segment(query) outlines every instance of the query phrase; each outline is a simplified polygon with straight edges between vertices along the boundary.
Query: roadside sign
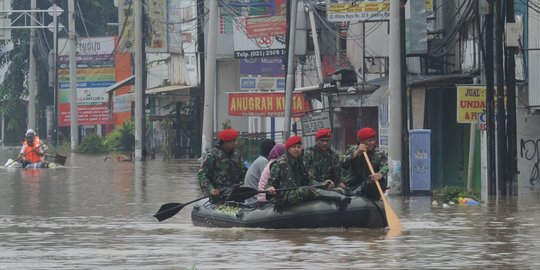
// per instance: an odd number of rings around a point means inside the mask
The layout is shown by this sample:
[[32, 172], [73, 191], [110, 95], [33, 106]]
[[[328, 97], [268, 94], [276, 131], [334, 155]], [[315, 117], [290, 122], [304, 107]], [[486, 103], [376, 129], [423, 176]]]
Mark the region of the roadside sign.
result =
[[477, 114], [478, 123], [477, 121], [478, 129], [483, 130], [487, 130], [486, 113], [484, 112], [480, 113]]
[[325, 112], [311, 113], [307, 114], [301, 118], [302, 127], [303, 131], [303, 135], [306, 136], [314, 135], [317, 131], [323, 128], [331, 128], [330, 121], [329, 113], [330, 112], [326, 111]]

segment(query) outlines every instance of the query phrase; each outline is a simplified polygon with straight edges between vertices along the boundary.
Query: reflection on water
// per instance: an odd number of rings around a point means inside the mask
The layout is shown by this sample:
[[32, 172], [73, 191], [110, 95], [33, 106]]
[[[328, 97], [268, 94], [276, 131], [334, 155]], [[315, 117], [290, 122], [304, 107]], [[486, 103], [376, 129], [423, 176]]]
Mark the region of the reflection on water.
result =
[[[291, 230], [202, 228], [192, 226], [190, 218], [191, 206], [185, 207], [174, 217], [160, 224], [152, 216], [161, 204], [169, 202], [186, 202], [200, 196], [195, 179], [197, 161], [155, 161], [137, 164], [129, 162], [104, 162], [104, 156], [85, 156], [72, 154], [69, 158], [65, 168], [51, 169], [0, 169], [0, 269], [186, 269], [194, 265], [198, 269], [390, 269], [417, 268], [442, 269], [516, 269], [540, 267], [540, 260], [536, 255], [540, 242], [538, 200], [520, 201], [510, 200], [476, 207], [432, 208], [430, 197], [389, 198], [405, 229], [401, 236], [388, 238], [386, 230], [352, 229], [305, 229]], [[13, 151], [2, 151], [0, 157], [1, 163], [13, 156]]]

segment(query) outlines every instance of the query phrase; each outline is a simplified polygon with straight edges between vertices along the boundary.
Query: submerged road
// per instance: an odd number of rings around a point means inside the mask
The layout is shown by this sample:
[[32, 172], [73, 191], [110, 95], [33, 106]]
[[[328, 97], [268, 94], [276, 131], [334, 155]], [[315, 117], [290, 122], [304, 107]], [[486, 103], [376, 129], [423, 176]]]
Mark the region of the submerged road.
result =
[[[195, 178], [197, 163], [193, 161], [155, 161], [140, 163], [104, 161], [104, 156], [68, 155], [67, 167], [54, 169], [0, 169], [0, 269], [399, 269], [410, 268], [447, 269], [540, 269], [540, 212], [538, 208], [539, 198], [526, 201], [512, 200], [486, 203], [479, 207], [432, 208], [430, 197], [390, 197], [390, 201], [405, 230], [402, 235], [390, 237], [385, 230], [355, 229], [307, 229], [285, 230], [249, 229], [221, 229], [193, 227], [190, 218], [191, 206], [185, 207], [174, 217], [159, 224], [152, 216], [162, 204], [169, 202], [186, 202], [200, 196]], [[2, 149], [0, 153], [0, 164], [16, 155], [17, 149]]]

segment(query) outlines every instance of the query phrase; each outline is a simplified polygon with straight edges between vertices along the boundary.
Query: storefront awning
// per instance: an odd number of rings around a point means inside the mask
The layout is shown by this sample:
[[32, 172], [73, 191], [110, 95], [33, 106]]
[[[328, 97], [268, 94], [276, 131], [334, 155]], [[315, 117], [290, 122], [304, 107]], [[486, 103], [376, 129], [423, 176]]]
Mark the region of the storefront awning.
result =
[[168, 85], [170, 86], [165, 86], [157, 87], [146, 89], [145, 93], [148, 95], [167, 94], [177, 91], [183, 91], [188, 90], [191, 88], [196, 86], [184, 85]]
[[136, 75], [132, 75], [108, 87], [106, 91], [108, 93], [112, 92], [125, 85], [129, 84], [133, 84], [133, 83], [135, 76]]
[[[354, 92], [348, 93], [339, 91], [337, 95], [331, 97], [332, 107], [369, 107], [373, 106], [376, 107], [387, 102], [389, 92], [388, 77], [383, 77], [372, 80], [366, 82], [370, 85], [375, 85], [379, 87], [376, 90], [370, 93]], [[408, 75], [407, 80], [407, 84], [408, 88], [429, 87], [438, 87], [447, 85], [451, 85], [471, 83], [472, 79], [475, 75], [466, 73], [458, 73], [454, 74], [418, 75]]]

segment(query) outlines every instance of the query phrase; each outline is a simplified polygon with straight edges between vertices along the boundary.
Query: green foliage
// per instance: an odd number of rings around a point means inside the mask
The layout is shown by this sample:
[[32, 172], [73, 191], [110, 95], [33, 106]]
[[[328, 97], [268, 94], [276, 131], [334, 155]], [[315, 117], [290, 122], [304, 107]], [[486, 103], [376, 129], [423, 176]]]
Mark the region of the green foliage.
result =
[[230, 129], [231, 127], [231, 121], [230, 119], [226, 119], [223, 123], [222, 121], [222, 130], [226, 129]]
[[135, 128], [133, 120], [129, 120], [116, 127], [113, 131], [106, 136], [103, 142], [105, 149], [110, 152], [114, 152], [118, 151], [129, 152], [133, 151], [135, 143], [135, 139], [134, 132]]
[[436, 200], [441, 203], [447, 203], [451, 202], [458, 203], [460, 198], [470, 198], [480, 202], [480, 196], [479, 192], [472, 191], [472, 192], [467, 191], [466, 188], [458, 186], [446, 186], [441, 189], [433, 191], [433, 194]]
[[95, 154], [104, 153], [106, 152], [106, 148], [103, 144], [103, 138], [94, 133], [92, 133], [82, 139], [81, 143], [78, 148], [77, 152], [80, 153]]
[[[0, 67], [6, 69], [3, 80], [0, 85], [0, 114], [5, 116], [6, 126], [5, 143], [18, 144], [26, 128], [26, 109], [22, 98], [28, 95], [28, 80], [30, 31], [26, 29], [12, 29], [11, 34], [11, 42], [0, 41]], [[78, 36], [105, 36], [118, 33], [116, 28], [106, 26], [110, 22], [118, 22], [118, 13], [112, 0], [89, 0], [87, 1], [78, 1], [76, 7], [77, 14], [76, 19], [76, 29]], [[46, 122], [44, 119], [46, 106], [53, 106], [55, 94], [52, 87], [48, 86], [48, 52], [51, 48], [53, 43], [53, 34], [49, 31], [39, 31], [37, 45], [33, 52], [37, 60], [36, 66], [37, 70], [37, 103], [36, 111], [39, 118], [35, 121], [41, 126], [32, 128], [44, 131]], [[46, 10], [50, 7], [52, 2], [56, 2], [64, 11], [58, 21], [67, 22], [68, 10], [67, 0], [59, 1], [37, 1], [37, 9]], [[11, 1], [11, 10], [30, 10], [30, 1]], [[20, 19], [12, 23], [15, 26], [21, 26], [29, 22]], [[43, 24], [47, 25], [52, 22], [52, 17], [46, 15]], [[64, 29], [58, 33], [60, 38], [65, 38], [68, 32]], [[13, 22], [21, 13], [12, 13], [9, 17]]]
[[59, 152], [66, 153], [71, 151], [71, 147], [70, 142], [69, 140], [61, 139], [60, 139], [57, 146], [56, 147], [53, 145], [46, 145], [50, 148], [49, 153], [55, 152]]

